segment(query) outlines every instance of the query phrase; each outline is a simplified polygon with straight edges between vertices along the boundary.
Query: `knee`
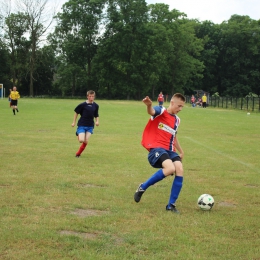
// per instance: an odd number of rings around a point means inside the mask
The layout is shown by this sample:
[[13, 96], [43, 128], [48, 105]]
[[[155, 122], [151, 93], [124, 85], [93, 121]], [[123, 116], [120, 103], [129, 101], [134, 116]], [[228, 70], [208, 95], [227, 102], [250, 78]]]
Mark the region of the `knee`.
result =
[[183, 164], [176, 166], [175, 173], [176, 176], [183, 176], [184, 173], [182, 165]]
[[165, 167], [163, 170], [164, 175], [166, 176], [173, 175], [175, 173], [176, 169], [174, 165], [170, 165], [172, 166]]
[[85, 142], [84, 138], [78, 138], [79, 143], [84, 143]]

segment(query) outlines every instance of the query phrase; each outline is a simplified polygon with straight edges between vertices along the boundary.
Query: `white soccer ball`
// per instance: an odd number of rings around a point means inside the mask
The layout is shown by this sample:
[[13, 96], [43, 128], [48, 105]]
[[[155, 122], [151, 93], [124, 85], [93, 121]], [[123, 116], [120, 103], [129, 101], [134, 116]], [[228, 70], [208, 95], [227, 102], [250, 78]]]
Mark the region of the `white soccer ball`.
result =
[[248, 115], [250, 115], [249, 111], [247, 114]]
[[207, 194], [202, 194], [198, 199], [197, 203], [200, 209], [205, 210], [209, 210], [213, 207], [214, 203], [214, 199], [211, 195]]

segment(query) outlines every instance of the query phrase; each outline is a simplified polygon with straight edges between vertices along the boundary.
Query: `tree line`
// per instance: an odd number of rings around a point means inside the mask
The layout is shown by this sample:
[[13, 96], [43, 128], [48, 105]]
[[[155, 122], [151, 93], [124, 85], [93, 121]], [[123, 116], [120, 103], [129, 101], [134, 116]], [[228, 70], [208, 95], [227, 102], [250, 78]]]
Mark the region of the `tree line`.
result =
[[[15, 2], [16, 9], [11, 8], [10, 1], [5, 0], [0, 4], [3, 10], [0, 15], [0, 80], [7, 89], [16, 85], [22, 95], [33, 96], [45, 95], [56, 96], [84, 96], [87, 90], [92, 89], [96, 91], [99, 98], [118, 99], [140, 99], [144, 96], [148, 95], [155, 98], [160, 91], [169, 95], [178, 92], [191, 95], [195, 89], [201, 89], [212, 94], [217, 93], [222, 96], [231, 96], [242, 97], [250, 93], [260, 95], [259, 81], [260, 77], [260, 20], [253, 20], [248, 16], [232, 15], [228, 21], [224, 21], [220, 24], [215, 24], [210, 21], [199, 21], [195, 19], [188, 19], [186, 14], [176, 9], [170, 10], [168, 5], [159, 3], [149, 5], [143, 0], [69, 0], [62, 7], [61, 12], [57, 13], [53, 10], [48, 9], [48, 0], [22, 0]], [[56, 21], [53, 30], [49, 31], [52, 21]]]

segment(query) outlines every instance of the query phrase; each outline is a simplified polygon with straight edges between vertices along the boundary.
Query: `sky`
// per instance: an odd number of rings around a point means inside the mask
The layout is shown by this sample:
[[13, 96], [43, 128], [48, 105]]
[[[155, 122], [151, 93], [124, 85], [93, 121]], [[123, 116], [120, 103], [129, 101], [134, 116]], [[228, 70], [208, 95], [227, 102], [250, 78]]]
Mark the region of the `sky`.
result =
[[[209, 20], [216, 24], [219, 24], [230, 19], [231, 16], [235, 14], [240, 15], [246, 15], [255, 20], [260, 20], [260, 0], [146, 0], [147, 4], [163, 3], [169, 5], [169, 10], [176, 9], [186, 14], [188, 19], [197, 19], [201, 21]], [[59, 6], [60, 6], [69, 0], [58, 0]]]

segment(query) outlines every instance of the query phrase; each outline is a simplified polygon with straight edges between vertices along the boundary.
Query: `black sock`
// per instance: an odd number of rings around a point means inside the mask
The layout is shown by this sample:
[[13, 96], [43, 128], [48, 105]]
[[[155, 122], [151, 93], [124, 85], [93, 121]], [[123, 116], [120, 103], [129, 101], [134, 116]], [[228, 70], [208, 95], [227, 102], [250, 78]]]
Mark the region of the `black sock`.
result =
[[16, 111], [19, 112], [17, 107]]
[[13, 109], [13, 113], [15, 116], [15, 109]]

